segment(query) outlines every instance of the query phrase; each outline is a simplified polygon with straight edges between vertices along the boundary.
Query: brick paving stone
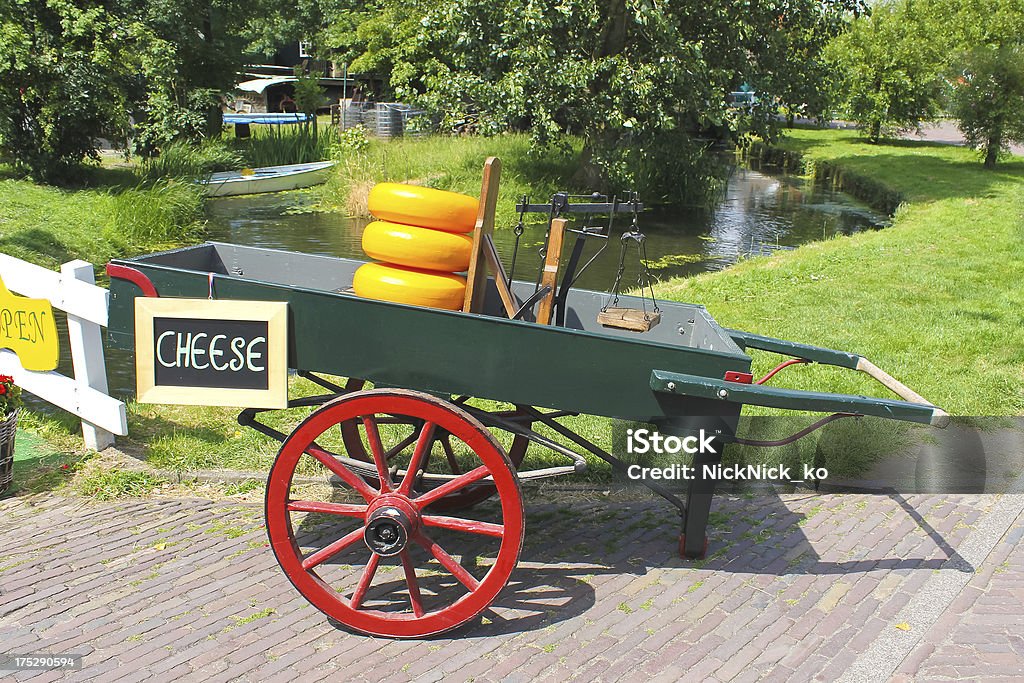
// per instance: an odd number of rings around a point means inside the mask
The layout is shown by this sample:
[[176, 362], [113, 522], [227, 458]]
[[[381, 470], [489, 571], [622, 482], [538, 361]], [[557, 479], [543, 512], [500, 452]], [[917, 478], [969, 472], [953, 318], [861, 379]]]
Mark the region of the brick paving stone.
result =
[[[360, 680], [488, 680], [581, 680], [643, 677], [654, 679], [804, 680], [839, 675], [893, 619], [947, 556], [896, 501], [877, 496], [782, 496], [778, 498], [716, 498], [715, 507], [729, 522], [712, 530], [712, 550], [729, 548], [698, 566], [678, 559], [662, 528], [644, 528], [651, 521], [677, 528], [678, 520], [657, 501], [639, 500], [608, 507], [587, 503], [531, 525], [521, 566], [512, 577], [520, 588], [505, 590], [493, 609], [494, 623], [466, 627], [445, 638], [400, 643], [338, 631], [291, 589], [267, 548], [248, 545], [266, 538], [258, 505], [156, 500], [83, 505], [74, 499], [42, 499], [32, 511], [22, 498], [0, 502], [0, 536], [0, 547], [24, 547], [30, 537], [34, 551], [18, 553], [41, 582], [18, 581], [36, 591], [0, 594], [0, 613], [16, 600], [28, 600], [0, 618], [4, 641], [29, 647], [94, 647], [86, 663], [93, 677], [112, 679], [105, 674], [190, 680], [290, 680], [359, 675]], [[1024, 645], [1009, 620], [1024, 611], [1024, 560], [1010, 532], [899, 670], [905, 676], [929, 678], [949, 673], [989, 678], [1024, 675], [1020, 663]], [[979, 496], [907, 496], [906, 500], [954, 549], [994, 504]], [[216, 523], [239, 527], [243, 534], [235, 539], [205, 531]], [[264, 608], [275, 609], [271, 617], [237, 625], [231, 616], [245, 617]], [[534, 516], [567, 506], [543, 500], [529, 505]], [[584, 551], [565, 552], [565, 537], [577, 538]], [[972, 664], [955, 668], [946, 662], [966, 659]], [[161, 552], [153, 547], [160, 539], [169, 545]], [[530, 597], [540, 583], [543, 597]]]

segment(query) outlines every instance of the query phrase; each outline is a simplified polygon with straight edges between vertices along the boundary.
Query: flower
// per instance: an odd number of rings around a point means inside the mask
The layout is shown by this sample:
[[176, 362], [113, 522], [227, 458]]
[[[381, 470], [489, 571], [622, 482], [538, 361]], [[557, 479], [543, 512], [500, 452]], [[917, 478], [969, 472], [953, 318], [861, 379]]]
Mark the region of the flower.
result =
[[21, 396], [21, 390], [14, 382], [12, 377], [8, 375], [0, 375], [0, 419], [5, 419], [19, 409], [23, 404]]

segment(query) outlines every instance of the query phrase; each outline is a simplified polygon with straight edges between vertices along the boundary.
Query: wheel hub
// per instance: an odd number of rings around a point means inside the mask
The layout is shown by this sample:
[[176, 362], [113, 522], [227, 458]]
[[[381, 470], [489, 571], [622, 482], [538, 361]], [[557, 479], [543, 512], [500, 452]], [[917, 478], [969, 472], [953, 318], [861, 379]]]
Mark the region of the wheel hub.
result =
[[386, 557], [397, 555], [407, 546], [410, 535], [411, 525], [409, 521], [401, 511], [393, 507], [382, 507], [375, 511], [367, 522], [364, 532], [364, 540], [369, 549], [379, 555]]
[[363, 535], [365, 544], [373, 552], [385, 558], [397, 555], [404, 551], [413, 537], [419, 524], [419, 515], [415, 507], [402, 497], [394, 494], [379, 497], [369, 508]]

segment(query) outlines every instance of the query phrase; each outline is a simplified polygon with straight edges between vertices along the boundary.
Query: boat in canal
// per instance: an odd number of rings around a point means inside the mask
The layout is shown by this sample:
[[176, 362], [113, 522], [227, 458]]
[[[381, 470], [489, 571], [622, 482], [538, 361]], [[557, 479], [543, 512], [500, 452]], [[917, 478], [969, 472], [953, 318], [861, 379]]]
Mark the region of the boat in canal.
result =
[[325, 182], [331, 168], [336, 164], [335, 160], [308, 163], [257, 168], [213, 173], [208, 177], [197, 182], [204, 186], [206, 196], [215, 197], [244, 195], [284, 191], [309, 187]]

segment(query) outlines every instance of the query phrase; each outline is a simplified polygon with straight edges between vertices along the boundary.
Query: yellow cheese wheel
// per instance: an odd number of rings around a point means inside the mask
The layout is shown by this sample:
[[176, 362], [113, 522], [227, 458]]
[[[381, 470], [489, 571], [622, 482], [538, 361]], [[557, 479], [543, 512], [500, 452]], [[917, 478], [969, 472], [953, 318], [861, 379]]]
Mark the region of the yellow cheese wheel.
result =
[[474, 228], [478, 210], [477, 198], [451, 192], [411, 185], [392, 183], [379, 183], [369, 192], [368, 205], [370, 213], [380, 220], [458, 233], [471, 232]]
[[437, 271], [454, 272], [467, 270], [469, 266], [473, 240], [467, 235], [381, 221], [375, 221], [365, 227], [362, 237], [362, 249], [370, 258], [389, 263]]
[[358, 296], [373, 299], [413, 305], [453, 310], [461, 310], [465, 296], [466, 278], [457, 275], [382, 263], [366, 263], [355, 271], [353, 279], [353, 289]]

